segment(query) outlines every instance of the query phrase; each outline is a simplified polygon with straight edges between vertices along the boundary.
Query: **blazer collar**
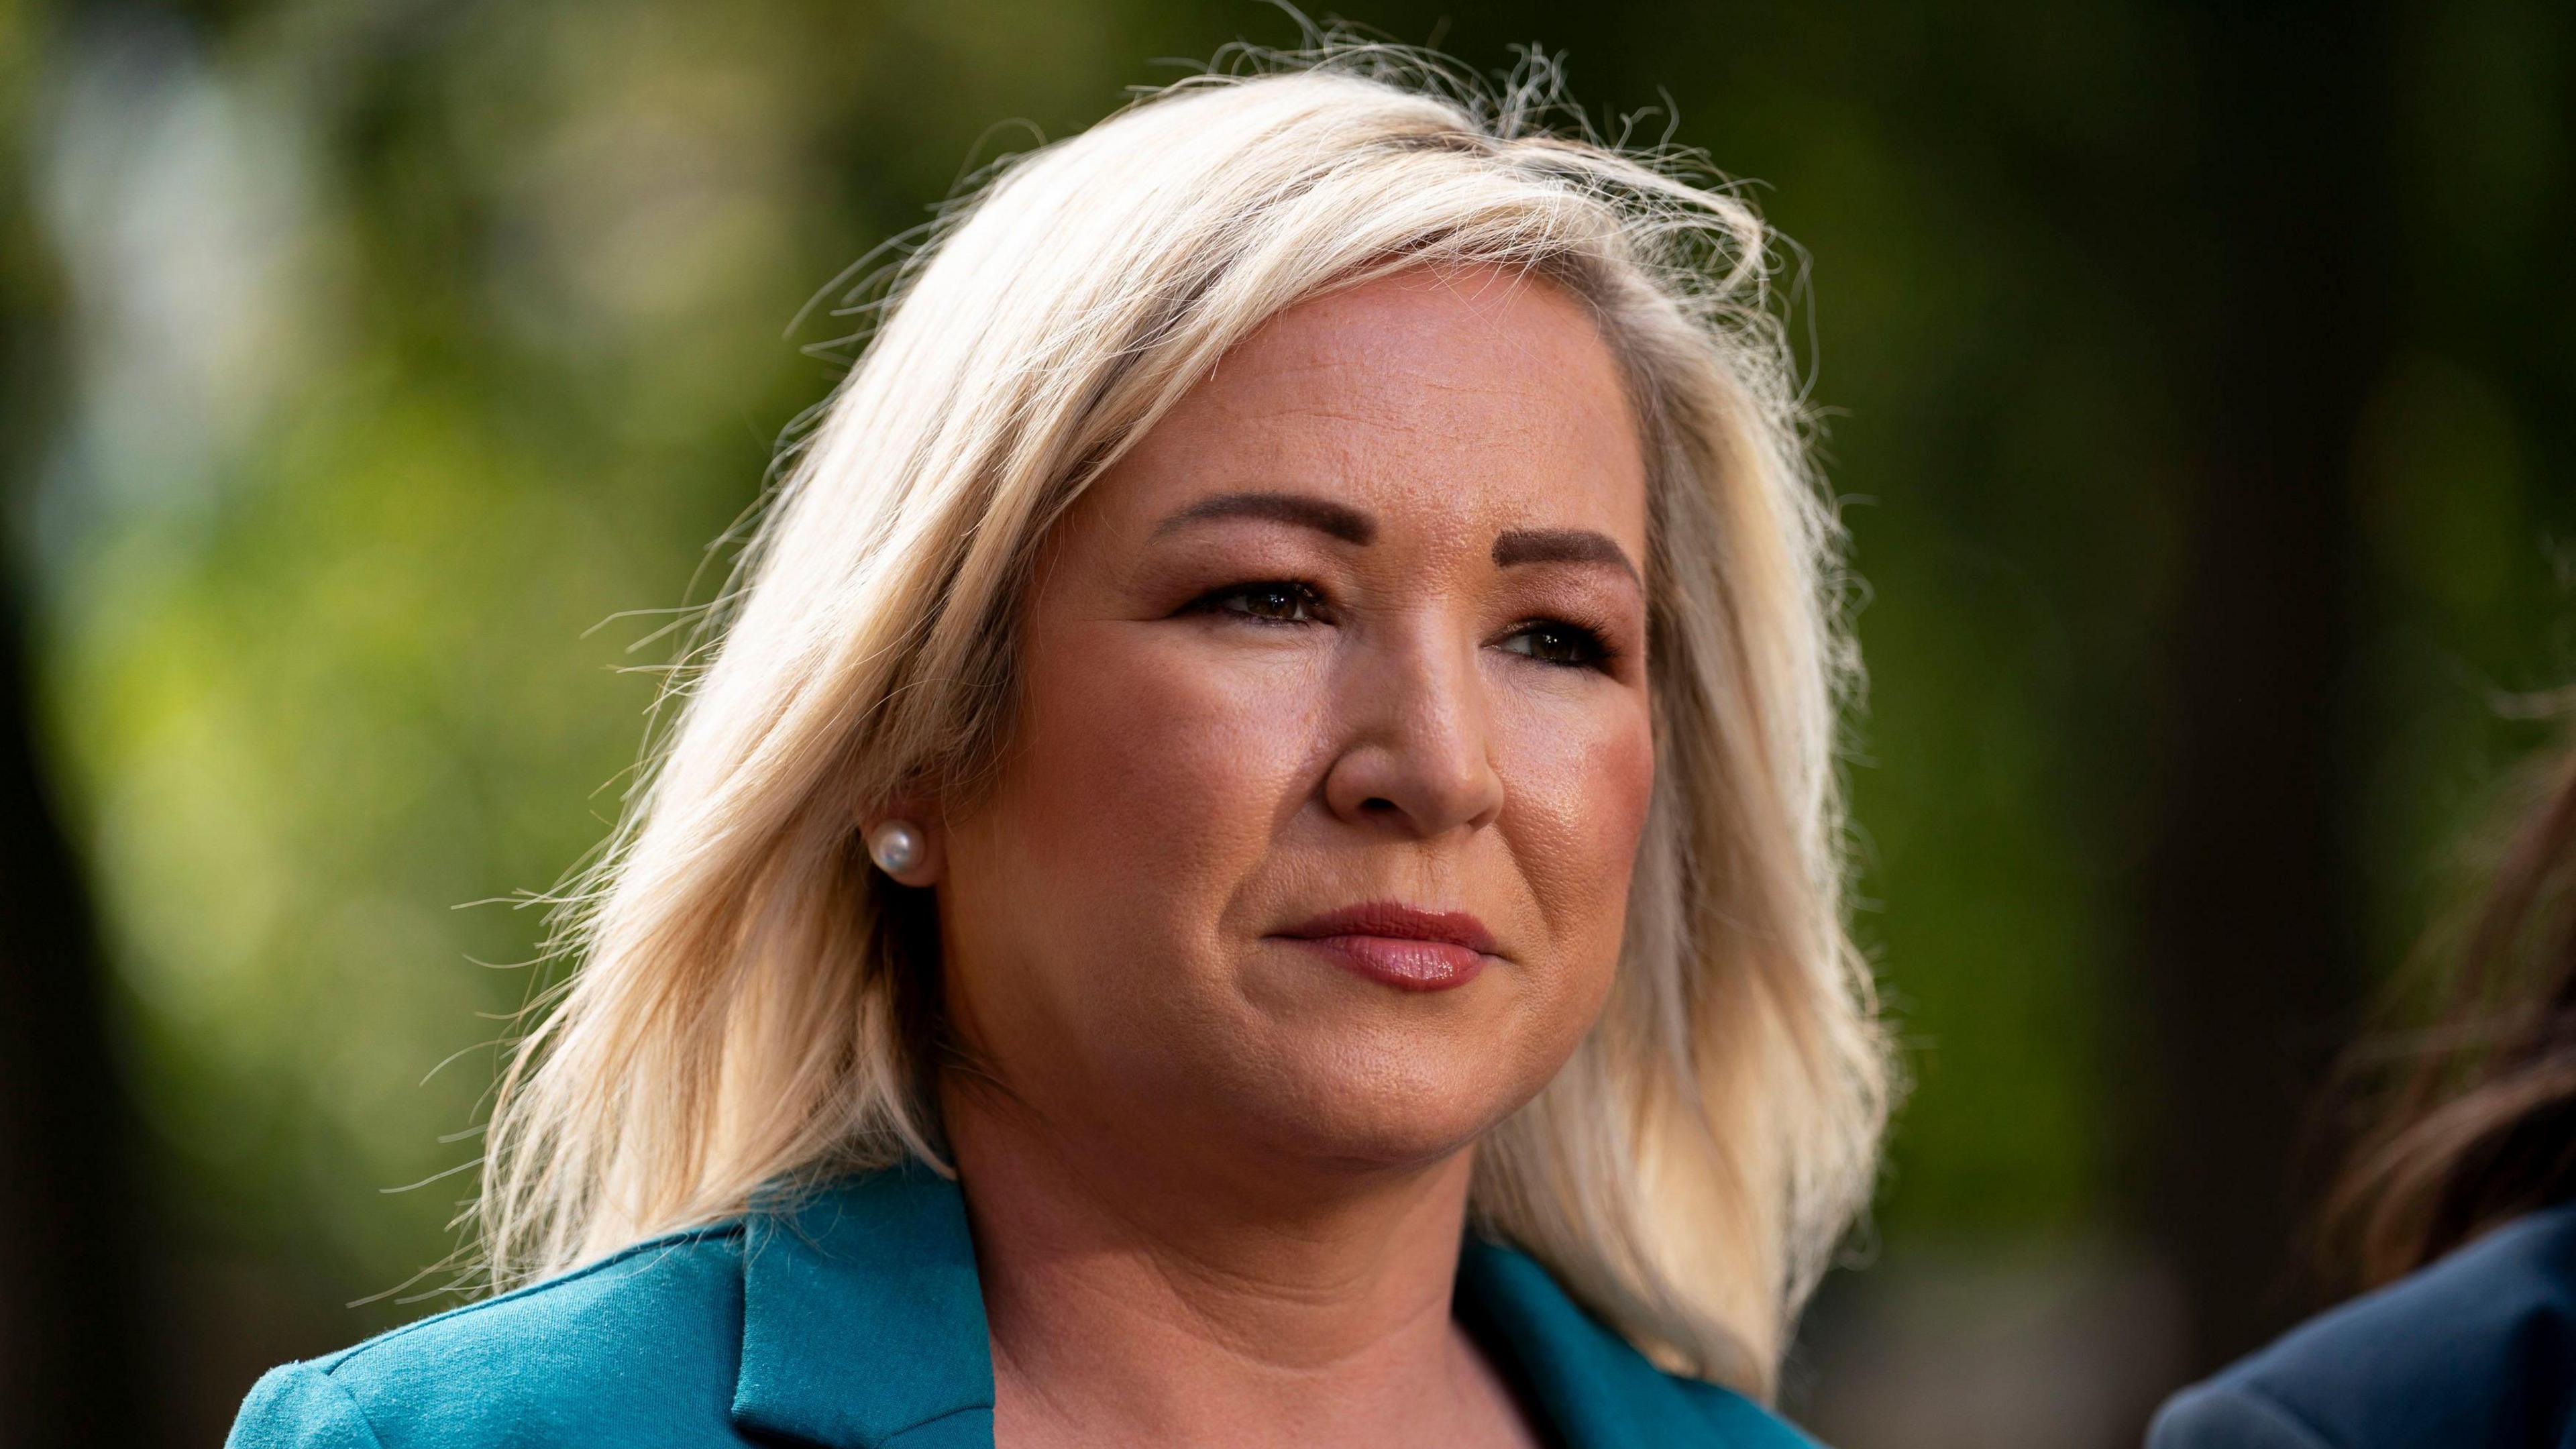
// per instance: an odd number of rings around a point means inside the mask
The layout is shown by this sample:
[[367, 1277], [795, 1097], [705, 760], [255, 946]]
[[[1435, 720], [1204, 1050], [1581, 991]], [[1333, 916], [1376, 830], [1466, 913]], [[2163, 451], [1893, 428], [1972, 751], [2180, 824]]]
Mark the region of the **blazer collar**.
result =
[[1505, 1376], [1520, 1386], [1531, 1407], [1564, 1444], [1576, 1446], [1641, 1446], [1653, 1443], [1649, 1410], [1670, 1391], [1662, 1376], [1634, 1350], [1581, 1310], [1534, 1260], [1514, 1249], [1471, 1235], [1462, 1252], [1454, 1300], [1457, 1319], [1498, 1359]]
[[1817, 1449], [1809, 1438], [1731, 1389], [1666, 1376], [1626, 1341], [1574, 1302], [1550, 1274], [1527, 1254], [1487, 1239], [1470, 1236], [1462, 1251], [1452, 1311], [1495, 1359], [1507, 1378], [1517, 1383], [1556, 1442], [1572, 1449], [1639, 1449], [1681, 1442], [1730, 1445], [1742, 1449]]
[[897, 1436], [945, 1420], [925, 1441], [990, 1446], [994, 1393], [988, 1333], [963, 1200], [956, 1184], [915, 1161], [898, 1167], [840, 1179], [751, 1214], [746, 1221], [742, 1357], [731, 1416], [738, 1425], [842, 1449], [879, 1449]]
[[[741, 1427], [840, 1449], [881, 1449], [901, 1435], [909, 1446], [991, 1449], [994, 1391], [988, 1330], [962, 1194], [955, 1182], [914, 1161], [901, 1166], [836, 1180], [755, 1211], [746, 1219], [742, 1356], [731, 1416]], [[1539, 1263], [1516, 1250], [1472, 1235], [1463, 1245], [1455, 1294], [1457, 1317], [1522, 1389], [1556, 1441], [1573, 1449], [1639, 1449], [1718, 1431], [1715, 1442], [1755, 1446], [1806, 1445], [1810, 1442], [1738, 1396], [1703, 1385], [1692, 1395], [1574, 1303]]]

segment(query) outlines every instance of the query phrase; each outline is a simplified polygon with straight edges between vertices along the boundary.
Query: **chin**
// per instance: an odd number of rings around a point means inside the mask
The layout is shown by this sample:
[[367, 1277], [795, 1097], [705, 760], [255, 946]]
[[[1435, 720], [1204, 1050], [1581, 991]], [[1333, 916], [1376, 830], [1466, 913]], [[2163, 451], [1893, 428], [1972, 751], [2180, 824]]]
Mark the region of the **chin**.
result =
[[1257, 1134], [1285, 1157], [1365, 1169], [1419, 1167], [1441, 1161], [1470, 1146], [1546, 1085], [1499, 1069], [1498, 1053], [1468, 1049], [1465, 1043], [1370, 1039], [1375, 1034], [1363, 1033], [1324, 1044], [1303, 1044], [1297, 1068], [1247, 1084], [1252, 1100], [1239, 1102], [1246, 1116], [1261, 1124]]

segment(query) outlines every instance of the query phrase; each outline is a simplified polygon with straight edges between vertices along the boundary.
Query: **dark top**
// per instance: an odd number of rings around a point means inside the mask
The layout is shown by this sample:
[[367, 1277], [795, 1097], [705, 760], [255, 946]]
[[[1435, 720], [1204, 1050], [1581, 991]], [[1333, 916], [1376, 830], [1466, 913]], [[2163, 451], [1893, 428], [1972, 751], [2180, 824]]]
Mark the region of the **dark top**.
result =
[[[561, 1277], [408, 1325], [338, 1354], [270, 1371], [251, 1391], [228, 1442], [232, 1449], [533, 1449], [537, 1446], [716, 1446], [804, 1444], [843, 1449], [992, 1449], [993, 1382], [981, 1292], [960, 1190], [925, 1168], [910, 1166], [842, 1180], [792, 1206], [649, 1241]], [[1810, 1440], [1742, 1396], [1711, 1384], [1665, 1375], [1573, 1304], [1535, 1260], [1508, 1248], [1471, 1238], [1460, 1257], [1455, 1309], [1556, 1441], [1570, 1449], [1706, 1446], [1710, 1449], [1814, 1449]]]
[[2167, 1401], [2149, 1432], [2148, 1449], [2378, 1449], [2417, 1445], [2462, 1449], [2576, 1449], [2576, 1204], [2533, 1213], [2494, 1230], [2429, 1267], [2307, 1322], [2269, 1347]]

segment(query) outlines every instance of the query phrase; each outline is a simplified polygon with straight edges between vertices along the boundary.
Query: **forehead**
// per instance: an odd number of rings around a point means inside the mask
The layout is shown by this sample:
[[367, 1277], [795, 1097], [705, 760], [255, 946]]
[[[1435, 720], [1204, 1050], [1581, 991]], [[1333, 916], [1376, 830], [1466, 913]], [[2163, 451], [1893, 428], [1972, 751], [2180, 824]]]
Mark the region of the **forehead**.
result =
[[1207, 494], [1245, 488], [1310, 492], [1370, 510], [1388, 527], [1484, 532], [1515, 527], [1583, 527], [1606, 532], [1639, 559], [1645, 557], [1645, 469], [1638, 428], [1620, 368], [1585, 304], [1547, 279], [1492, 269], [1422, 269], [1395, 274], [1308, 300], [1279, 313], [1223, 358], [1094, 490], [1099, 510], [1145, 523]]

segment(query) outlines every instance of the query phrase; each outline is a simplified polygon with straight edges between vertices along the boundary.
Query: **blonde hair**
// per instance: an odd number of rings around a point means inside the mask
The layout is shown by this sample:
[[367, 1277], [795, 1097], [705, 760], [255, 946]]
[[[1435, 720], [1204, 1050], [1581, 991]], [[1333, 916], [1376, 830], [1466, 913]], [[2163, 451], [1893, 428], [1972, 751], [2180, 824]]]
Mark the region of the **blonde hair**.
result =
[[1416, 53], [1345, 44], [1242, 74], [1197, 76], [1006, 166], [946, 212], [924, 249], [894, 270], [864, 354], [803, 436], [712, 620], [624, 822], [566, 902], [558, 947], [581, 962], [501, 1075], [478, 1206], [486, 1265], [496, 1285], [563, 1268], [651, 1234], [739, 1213], [764, 1184], [939, 1155], [932, 1099], [934, 954], [853, 839], [865, 811], [915, 782], [975, 779], [1009, 726], [1018, 605], [1038, 543], [1072, 499], [1265, 318], [1321, 291], [1424, 264], [1499, 267], [1548, 279], [1587, 303], [1632, 381], [1650, 457], [1650, 641], [1658, 774], [1618, 975], [1606, 1013], [1553, 1083], [1480, 1145], [1471, 1204], [1478, 1226], [1542, 1260], [1577, 1298], [1664, 1364], [1767, 1397], [1792, 1319], [1870, 1190], [1891, 1087], [1867, 975], [1844, 931], [1835, 738], [1853, 660], [1841, 627], [1837, 524], [1803, 457], [1801, 399], [1768, 290], [1773, 242], [1753, 210], [1675, 153], [1632, 154], [1571, 126], [1543, 60], [1495, 91]]

